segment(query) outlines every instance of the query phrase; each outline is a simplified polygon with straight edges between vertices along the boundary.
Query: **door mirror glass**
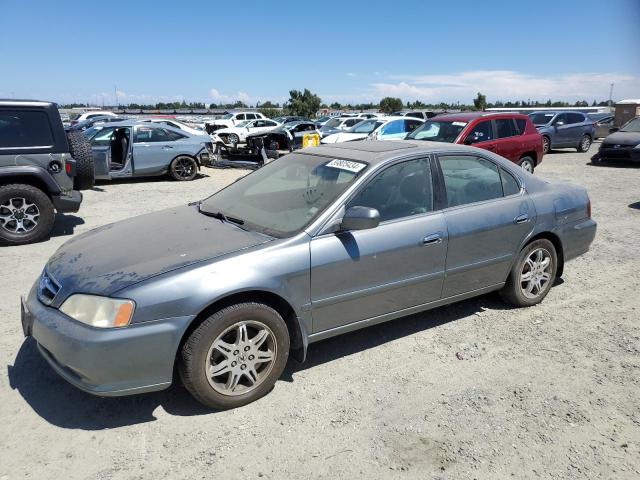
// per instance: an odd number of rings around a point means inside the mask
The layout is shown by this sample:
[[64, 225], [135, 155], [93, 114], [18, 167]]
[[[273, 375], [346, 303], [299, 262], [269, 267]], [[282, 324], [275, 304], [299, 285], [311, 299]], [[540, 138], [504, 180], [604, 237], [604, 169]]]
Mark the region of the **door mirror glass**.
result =
[[556, 128], [557, 127], [562, 126], [566, 123], [564, 121], [560, 120], [555, 123]]
[[354, 206], [347, 209], [343, 218], [340, 224], [340, 228], [342, 231], [370, 229], [378, 226], [380, 222], [380, 215], [378, 210], [374, 208], [359, 206]]
[[466, 145], [471, 145], [480, 141], [480, 138], [476, 135], [478, 134], [471, 134], [465, 138], [464, 143]]

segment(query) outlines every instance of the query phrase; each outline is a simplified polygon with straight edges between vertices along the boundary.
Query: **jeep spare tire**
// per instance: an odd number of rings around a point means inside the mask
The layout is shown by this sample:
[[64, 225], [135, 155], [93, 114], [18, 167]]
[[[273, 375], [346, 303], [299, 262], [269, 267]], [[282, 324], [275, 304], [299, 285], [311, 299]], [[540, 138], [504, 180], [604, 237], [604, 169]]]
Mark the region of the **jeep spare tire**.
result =
[[91, 189], [95, 183], [95, 177], [93, 157], [90, 143], [81, 131], [69, 131], [67, 135], [71, 157], [76, 161], [76, 174], [74, 178], [74, 189], [79, 190], [84, 190]]

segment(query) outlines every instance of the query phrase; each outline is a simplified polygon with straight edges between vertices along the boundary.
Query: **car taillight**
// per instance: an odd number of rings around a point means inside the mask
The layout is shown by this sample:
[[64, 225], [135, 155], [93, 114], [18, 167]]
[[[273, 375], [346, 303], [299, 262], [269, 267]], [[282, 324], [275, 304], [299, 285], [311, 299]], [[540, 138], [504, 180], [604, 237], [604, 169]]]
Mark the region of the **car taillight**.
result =
[[70, 174], [72, 169], [72, 167], [71, 163], [67, 162], [65, 164], [65, 172], [68, 174]]

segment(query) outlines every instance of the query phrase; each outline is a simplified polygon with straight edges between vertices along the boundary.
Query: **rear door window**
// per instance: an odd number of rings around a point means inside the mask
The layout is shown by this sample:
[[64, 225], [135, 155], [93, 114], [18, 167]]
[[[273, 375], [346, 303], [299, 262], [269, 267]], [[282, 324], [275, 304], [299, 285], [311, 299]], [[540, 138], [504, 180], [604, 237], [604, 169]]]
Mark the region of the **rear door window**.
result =
[[581, 123], [585, 121], [585, 118], [583, 114], [579, 113], [569, 113], [567, 114], [568, 118], [568, 123], [572, 124]]
[[504, 196], [508, 196], [518, 194], [520, 191], [520, 186], [517, 181], [512, 175], [502, 168], [500, 168], [500, 173], [502, 185]]
[[12, 111], [4, 110], [0, 112], [0, 148], [41, 147], [51, 147], [54, 143], [53, 135], [47, 114], [43, 111]]
[[510, 137], [516, 135], [516, 132], [513, 120], [511, 119], [495, 119], [496, 124], [497, 134], [497, 138], [505, 138]]
[[483, 158], [471, 155], [442, 155], [439, 159], [444, 180], [448, 206], [451, 207], [495, 199], [503, 196], [502, 180], [497, 165]]

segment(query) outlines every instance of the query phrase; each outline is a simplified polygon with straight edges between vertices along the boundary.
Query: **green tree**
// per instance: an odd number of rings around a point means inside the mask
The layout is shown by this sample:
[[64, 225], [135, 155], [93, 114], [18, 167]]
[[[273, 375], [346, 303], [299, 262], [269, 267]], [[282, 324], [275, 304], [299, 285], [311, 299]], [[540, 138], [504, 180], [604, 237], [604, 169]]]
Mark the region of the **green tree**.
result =
[[403, 102], [400, 98], [384, 97], [380, 102], [379, 107], [381, 111], [388, 114], [392, 113], [396, 111], [402, 110], [403, 106]]
[[305, 88], [304, 91], [292, 90], [290, 92], [290, 100], [284, 105], [287, 112], [293, 115], [302, 116], [310, 118], [315, 115], [319, 109], [322, 102], [321, 101], [320, 97], [314, 94]]
[[[479, 91], [476, 98], [473, 101], [474, 105], [477, 110], [485, 110], [487, 106], [486, 96], [481, 94]], [[508, 104], [507, 107], [511, 107]]]
[[258, 109], [258, 111], [264, 115], [269, 118], [273, 118], [278, 116], [282, 114], [282, 110], [276, 107], [278, 106], [269, 101], [265, 101], [267, 102], [262, 103]]
[[338, 102], [335, 102], [330, 105], [330, 108], [334, 110], [338, 110], [342, 109], [342, 105]]

